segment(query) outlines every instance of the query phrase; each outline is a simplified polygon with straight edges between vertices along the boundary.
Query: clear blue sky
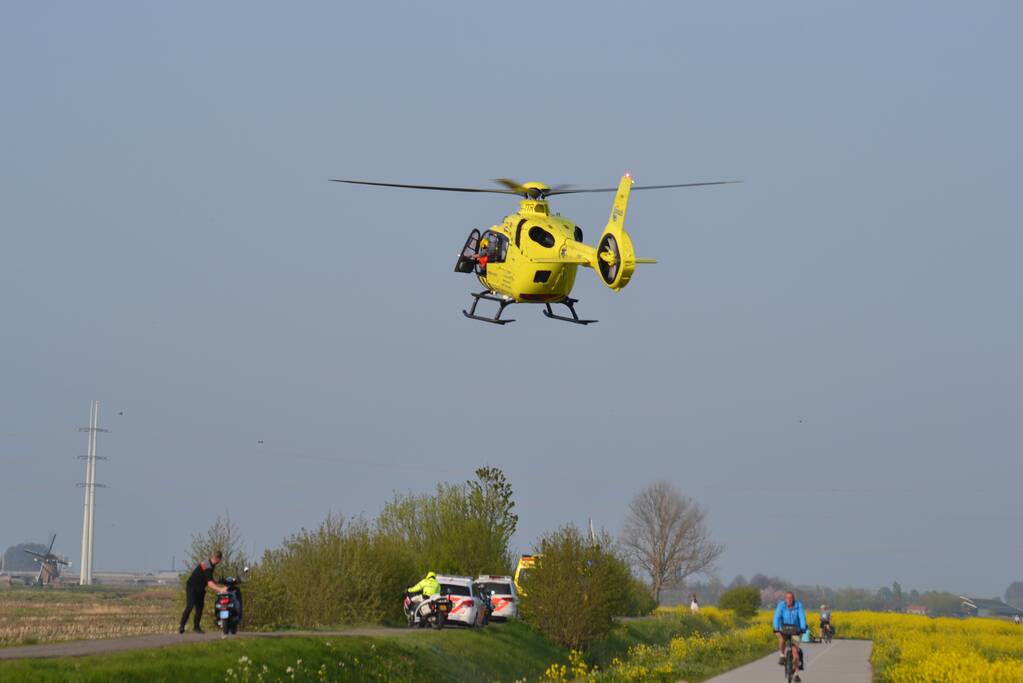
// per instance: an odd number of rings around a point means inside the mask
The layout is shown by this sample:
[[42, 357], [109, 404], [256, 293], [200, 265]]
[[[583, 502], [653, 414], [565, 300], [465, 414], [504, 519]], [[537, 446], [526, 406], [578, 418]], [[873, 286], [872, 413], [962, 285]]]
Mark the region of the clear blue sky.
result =
[[[537, 7], [484, 3], [8, 3], [0, 13], [0, 353], [0, 546], [59, 533], [57, 548], [78, 561], [85, 437], [89, 400], [101, 399], [101, 455], [95, 555], [97, 569], [165, 567], [217, 514], [229, 509], [255, 552], [332, 511], [373, 515], [393, 490], [427, 490], [438, 480], [462, 481], [484, 462], [505, 468], [518, 492], [521, 550], [543, 531], [569, 521], [619, 530], [628, 499], [645, 483], [663, 476], [708, 507], [713, 534], [727, 546], [720, 575], [765, 572], [813, 583], [939, 588], [993, 595], [1023, 576], [1021, 462], [1023, 402], [1020, 200], [1023, 176], [1022, 6], [1012, 2], [809, 2], [549, 3]], [[740, 178], [744, 185], [633, 195], [628, 221], [639, 253], [660, 259], [615, 295], [584, 270], [577, 289], [582, 314], [602, 321], [588, 329], [553, 323], [525, 306], [506, 328], [471, 323], [460, 315], [477, 283], [451, 269], [468, 230], [490, 225], [515, 208], [514, 198], [356, 188], [325, 182], [329, 176], [484, 186], [495, 177], [609, 187], [627, 169], [643, 184]], [[554, 208], [580, 222], [591, 241], [608, 217], [610, 196], [560, 197]]]

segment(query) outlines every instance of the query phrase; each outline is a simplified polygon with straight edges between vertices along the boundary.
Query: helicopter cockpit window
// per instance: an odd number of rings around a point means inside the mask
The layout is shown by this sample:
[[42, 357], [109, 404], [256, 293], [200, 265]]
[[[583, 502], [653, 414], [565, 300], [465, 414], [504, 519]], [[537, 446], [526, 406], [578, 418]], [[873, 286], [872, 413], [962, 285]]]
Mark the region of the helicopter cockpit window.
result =
[[481, 256], [486, 255], [489, 263], [497, 263], [504, 262], [507, 256], [508, 242], [507, 238], [503, 235], [492, 231], [486, 231], [480, 239], [479, 248], [479, 253]]
[[551, 233], [538, 226], [532, 226], [528, 233], [531, 240], [546, 248], [552, 248], [555, 244], [555, 238]]

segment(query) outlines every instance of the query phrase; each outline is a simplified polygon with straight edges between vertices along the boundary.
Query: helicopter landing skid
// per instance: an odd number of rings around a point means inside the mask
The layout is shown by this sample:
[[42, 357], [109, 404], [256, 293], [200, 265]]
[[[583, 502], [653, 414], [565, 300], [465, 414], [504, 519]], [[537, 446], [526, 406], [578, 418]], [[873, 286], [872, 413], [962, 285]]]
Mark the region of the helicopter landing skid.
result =
[[546, 303], [543, 313], [547, 318], [564, 321], [577, 324], [586, 325], [597, 322], [597, 320], [588, 320], [580, 319], [575, 311], [574, 304], [579, 301], [570, 297], [567, 297], [558, 303], [565, 305], [571, 313], [572, 317], [563, 316], [553, 313], [550, 303]]
[[[506, 307], [516, 302], [515, 301], [492, 295], [489, 291], [486, 290], [478, 293], [470, 293], [474, 300], [469, 312], [463, 309], [463, 313], [467, 318], [502, 325], [516, 321], [513, 319], [506, 319], [502, 320], [500, 317]], [[500, 307], [494, 317], [489, 317], [476, 315], [476, 307], [481, 299], [492, 301], [499, 303]]]

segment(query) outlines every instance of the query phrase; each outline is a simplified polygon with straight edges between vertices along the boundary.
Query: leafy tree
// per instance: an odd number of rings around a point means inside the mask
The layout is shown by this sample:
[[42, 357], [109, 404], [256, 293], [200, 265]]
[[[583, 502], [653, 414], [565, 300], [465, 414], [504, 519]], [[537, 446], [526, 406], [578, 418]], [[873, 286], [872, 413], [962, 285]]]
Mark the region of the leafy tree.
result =
[[753, 586], [760, 589], [763, 589], [771, 587], [782, 587], [783, 584], [777, 580], [771, 578], [761, 573], [757, 573], [752, 576], [749, 581], [749, 585]]
[[[397, 494], [384, 508], [377, 521], [379, 531], [407, 547], [415, 560], [413, 575], [432, 571], [470, 575], [489, 573], [510, 573], [513, 564], [508, 544], [517, 524], [511, 488], [498, 468], [479, 468], [476, 479], [461, 485], [438, 484], [433, 494]], [[404, 580], [411, 581], [414, 576], [409, 576]]]
[[892, 589], [886, 586], [882, 586], [876, 593], [875, 600], [874, 609], [886, 611], [890, 611], [896, 609], [895, 598]]
[[1004, 597], [1006, 603], [1014, 607], [1023, 608], [1023, 582], [1012, 582], [1005, 592]]
[[696, 595], [700, 605], [716, 605], [727, 588], [718, 576], [712, 575], [705, 581], [688, 581], [683, 584], [662, 591], [661, 604], [670, 605], [683, 605], [688, 606], [692, 595]]
[[965, 613], [961, 599], [952, 593], [933, 591], [928, 591], [921, 594], [920, 599], [920, 603], [926, 607], [930, 616], [963, 616]]
[[513, 490], [501, 469], [485, 466], [475, 470], [476, 479], [466, 481], [466, 492], [470, 515], [483, 521], [493, 532], [494, 542], [504, 548], [507, 547], [517, 527], [518, 517], [513, 511], [515, 504], [513, 497]]
[[642, 580], [632, 575], [627, 563], [622, 560], [626, 576], [626, 586], [622, 591], [622, 601], [620, 607], [616, 610], [617, 616], [636, 617], [651, 615], [658, 605], [654, 600], [649, 586]]
[[761, 606], [761, 595], [760, 590], [752, 586], [743, 586], [730, 589], [723, 594], [718, 602], [718, 606], [724, 609], [729, 609], [734, 610], [737, 615], [746, 618], [754, 616]]
[[874, 594], [867, 590], [849, 587], [840, 589], [835, 592], [835, 596], [832, 602], [834, 609], [850, 611], [872, 609], [875, 600]]
[[541, 556], [536, 568], [526, 577], [520, 611], [524, 619], [551, 640], [566, 647], [584, 649], [595, 640], [609, 633], [614, 626], [613, 617], [620, 611], [622, 588], [630, 577], [626, 562], [615, 554], [613, 541], [605, 536], [594, 542], [573, 524], [543, 535], [535, 547], [535, 552]]
[[738, 574], [728, 585], [727, 587], [728, 589], [745, 586], [750, 584], [742, 574]]

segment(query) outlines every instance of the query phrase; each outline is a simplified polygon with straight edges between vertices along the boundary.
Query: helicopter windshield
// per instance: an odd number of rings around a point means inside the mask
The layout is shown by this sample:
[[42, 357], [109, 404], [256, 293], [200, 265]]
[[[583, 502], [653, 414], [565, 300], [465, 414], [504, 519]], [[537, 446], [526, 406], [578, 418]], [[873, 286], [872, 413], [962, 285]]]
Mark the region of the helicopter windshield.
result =
[[485, 255], [490, 263], [499, 263], [505, 261], [507, 255], [508, 245], [508, 240], [504, 235], [491, 231], [486, 231], [480, 239], [478, 254], [482, 256]]

